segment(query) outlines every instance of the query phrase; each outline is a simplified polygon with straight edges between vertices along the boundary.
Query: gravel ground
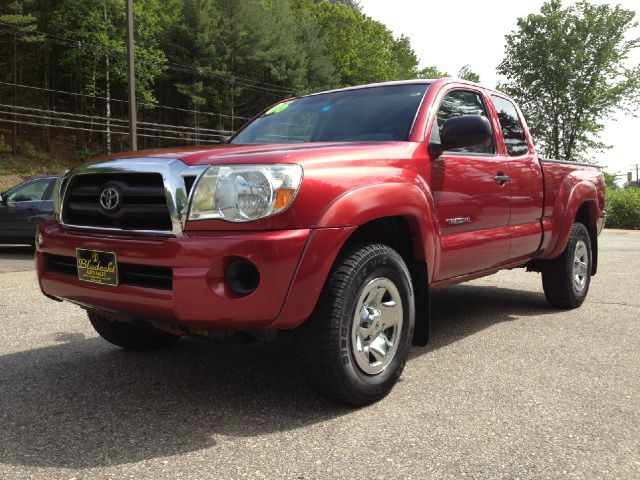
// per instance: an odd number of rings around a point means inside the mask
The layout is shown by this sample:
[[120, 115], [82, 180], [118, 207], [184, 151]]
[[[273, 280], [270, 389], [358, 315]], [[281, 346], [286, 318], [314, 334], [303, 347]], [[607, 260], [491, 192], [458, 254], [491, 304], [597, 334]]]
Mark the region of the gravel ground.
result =
[[143, 354], [122, 352], [96, 337], [79, 307], [49, 301], [39, 293], [28, 252], [0, 249], [0, 317], [3, 327], [0, 345], [0, 478], [103, 479], [144, 478], [156, 479], [265, 478], [318, 479], [441, 478], [640, 479], [640, 275], [640, 232], [607, 231], [601, 237], [600, 271], [583, 308], [568, 312], [553, 311], [545, 302], [538, 275], [517, 270], [504, 272], [433, 294], [433, 338], [428, 348], [414, 348], [402, 379], [389, 397], [371, 407], [355, 410], [338, 407], [318, 397], [306, 387], [296, 367], [295, 349], [290, 339], [251, 345], [214, 344], [189, 339], [166, 351]]

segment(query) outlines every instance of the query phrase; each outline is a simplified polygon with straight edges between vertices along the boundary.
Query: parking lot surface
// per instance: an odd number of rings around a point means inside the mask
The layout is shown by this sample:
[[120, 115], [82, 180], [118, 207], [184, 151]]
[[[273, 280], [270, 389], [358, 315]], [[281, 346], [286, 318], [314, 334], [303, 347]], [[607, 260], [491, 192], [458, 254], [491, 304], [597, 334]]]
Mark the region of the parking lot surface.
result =
[[271, 343], [217, 344], [185, 338], [172, 349], [150, 353], [127, 353], [97, 338], [81, 309], [69, 304], [50, 301], [39, 293], [29, 249], [0, 248], [0, 479], [85, 479], [164, 478], [170, 479], [275, 478], [312, 479], [445, 478], [640, 479], [640, 232], [605, 231], [600, 238], [600, 267], [586, 302], [578, 311], [555, 311], [544, 300], [539, 275], [521, 270], [508, 271], [432, 294], [432, 340], [428, 348], [414, 348], [400, 383], [385, 400], [357, 411], [332, 404], [310, 392], [297, 368], [295, 343], [288, 337]]

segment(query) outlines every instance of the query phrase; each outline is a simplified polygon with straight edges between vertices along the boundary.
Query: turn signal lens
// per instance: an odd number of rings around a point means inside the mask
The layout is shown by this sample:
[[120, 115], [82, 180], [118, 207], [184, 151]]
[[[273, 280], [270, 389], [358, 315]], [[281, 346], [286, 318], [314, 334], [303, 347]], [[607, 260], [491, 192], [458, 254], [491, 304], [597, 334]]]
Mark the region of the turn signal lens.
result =
[[284, 189], [279, 189], [276, 193], [276, 197], [274, 206], [275, 210], [280, 211], [287, 207], [292, 201], [296, 193], [296, 190], [282, 188]]

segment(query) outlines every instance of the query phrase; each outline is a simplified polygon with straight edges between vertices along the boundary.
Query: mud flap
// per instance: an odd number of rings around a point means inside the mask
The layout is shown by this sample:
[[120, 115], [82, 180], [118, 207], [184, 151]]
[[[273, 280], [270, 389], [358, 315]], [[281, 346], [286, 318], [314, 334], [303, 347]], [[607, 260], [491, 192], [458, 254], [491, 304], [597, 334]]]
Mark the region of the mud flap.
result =
[[428, 268], [426, 262], [417, 262], [413, 265], [412, 272], [412, 276], [415, 299], [415, 321], [413, 338], [412, 343], [415, 346], [427, 346], [430, 335], [430, 304], [428, 284]]

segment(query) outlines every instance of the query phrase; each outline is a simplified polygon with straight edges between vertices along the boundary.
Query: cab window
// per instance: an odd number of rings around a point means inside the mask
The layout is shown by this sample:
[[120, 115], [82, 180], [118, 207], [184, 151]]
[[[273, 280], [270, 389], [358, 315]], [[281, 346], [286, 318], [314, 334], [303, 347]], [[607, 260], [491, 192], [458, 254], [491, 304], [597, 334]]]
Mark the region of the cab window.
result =
[[494, 95], [491, 98], [497, 113], [504, 139], [507, 152], [509, 156], [519, 156], [528, 153], [528, 147], [523, 126], [520, 120], [516, 109], [513, 103], [504, 98]]
[[[475, 91], [465, 90], [455, 90], [446, 94], [441, 103], [437, 115], [436, 121], [431, 133], [431, 142], [439, 143], [441, 130], [445, 122], [451, 118], [468, 115], [478, 115], [489, 119], [486, 107], [481, 95]], [[495, 152], [494, 141], [490, 139], [487, 143], [475, 146], [456, 149], [450, 150], [456, 152], [493, 155]]]

